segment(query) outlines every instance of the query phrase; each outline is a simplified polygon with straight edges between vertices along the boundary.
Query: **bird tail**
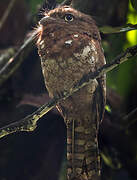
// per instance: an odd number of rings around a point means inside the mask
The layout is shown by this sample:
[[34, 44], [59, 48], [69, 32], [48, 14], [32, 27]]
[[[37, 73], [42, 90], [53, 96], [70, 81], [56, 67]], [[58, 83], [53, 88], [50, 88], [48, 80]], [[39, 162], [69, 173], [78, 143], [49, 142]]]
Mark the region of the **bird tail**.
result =
[[68, 125], [67, 130], [67, 179], [70, 180], [97, 180], [98, 176], [99, 178], [100, 165], [100, 161], [98, 153], [97, 130], [96, 125], [94, 128], [94, 125], [91, 126], [90, 127], [88, 123], [85, 123], [83, 126], [78, 123], [78, 121], [72, 120], [70, 124]]

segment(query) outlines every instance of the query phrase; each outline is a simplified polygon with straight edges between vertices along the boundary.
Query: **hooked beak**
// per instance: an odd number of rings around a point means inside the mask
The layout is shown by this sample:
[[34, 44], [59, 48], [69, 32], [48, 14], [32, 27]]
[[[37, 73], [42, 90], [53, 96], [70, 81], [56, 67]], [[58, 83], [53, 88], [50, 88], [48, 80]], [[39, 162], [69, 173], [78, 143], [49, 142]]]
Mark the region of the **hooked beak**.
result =
[[52, 22], [56, 20], [54, 18], [47, 15], [48, 16], [43, 17], [39, 22], [39, 25], [44, 25], [42, 26], [46, 25], [47, 21], [48, 23], [52, 21]]

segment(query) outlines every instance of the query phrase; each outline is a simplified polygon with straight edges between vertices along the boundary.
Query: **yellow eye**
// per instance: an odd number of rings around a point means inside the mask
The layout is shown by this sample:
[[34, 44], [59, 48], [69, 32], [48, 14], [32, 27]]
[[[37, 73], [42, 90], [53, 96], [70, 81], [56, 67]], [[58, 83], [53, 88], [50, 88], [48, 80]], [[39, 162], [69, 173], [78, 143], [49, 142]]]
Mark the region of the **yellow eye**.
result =
[[65, 21], [69, 21], [69, 22], [74, 20], [74, 16], [71, 14], [66, 14], [64, 17]]

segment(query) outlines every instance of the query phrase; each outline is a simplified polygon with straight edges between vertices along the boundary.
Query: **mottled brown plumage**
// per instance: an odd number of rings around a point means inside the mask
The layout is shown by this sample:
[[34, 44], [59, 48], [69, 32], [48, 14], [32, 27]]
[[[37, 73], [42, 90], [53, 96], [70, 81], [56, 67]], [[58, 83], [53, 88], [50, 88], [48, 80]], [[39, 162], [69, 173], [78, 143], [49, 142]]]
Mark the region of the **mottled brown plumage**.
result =
[[[44, 18], [40, 21], [40, 25], [38, 29], [38, 42], [37, 42], [39, 54], [41, 58], [41, 64], [45, 82], [50, 98], [61, 94], [65, 91], [69, 91], [74, 85], [77, 82], [85, 75], [90, 72], [94, 72], [100, 67], [105, 64], [105, 60], [102, 49], [100, 35], [97, 26], [92, 18], [75, 10], [68, 6], [62, 6], [64, 7], [59, 7], [46, 13]], [[92, 83], [84, 87], [70, 97], [58, 104], [57, 107], [64, 118], [67, 128], [67, 158], [68, 162], [67, 173], [68, 180], [95, 180], [99, 178], [100, 168], [100, 162], [98, 152], [98, 145], [97, 136], [99, 123], [103, 117], [105, 101], [105, 75], [100, 78], [93, 80]]]

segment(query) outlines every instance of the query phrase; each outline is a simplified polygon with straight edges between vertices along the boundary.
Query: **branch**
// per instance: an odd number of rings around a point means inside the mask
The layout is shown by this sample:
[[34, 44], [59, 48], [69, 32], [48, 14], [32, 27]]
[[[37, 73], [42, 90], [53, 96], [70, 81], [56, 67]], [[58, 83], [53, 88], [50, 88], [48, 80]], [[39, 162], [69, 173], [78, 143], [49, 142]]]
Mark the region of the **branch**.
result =
[[1, 70], [0, 68], [0, 85], [5, 81], [16, 71], [23, 61], [30, 51], [32, 49], [33, 45], [32, 43], [35, 37], [36, 37], [37, 31], [35, 31], [24, 43], [13, 57], [9, 59], [9, 60]]
[[127, 32], [133, 30], [137, 30], [137, 24], [132, 25], [134, 24], [125, 24], [127, 25], [117, 27], [105, 26], [99, 28], [100, 32], [102, 32], [104, 34], [113, 34]]
[[6, 20], [12, 9], [16, 1], [17, 0], [11, 0], [11, 1], [8, 6], [8, 7], [0, 21], [0, 30], [1, 30], [3, 26], [6, 21]]
[[121, 122], [125, 123], [121, 125], [125, 128], [123, 129], [127, 129], [131, 127], [137, 120], [137, 108], [136, 108], [133, 110], [128, 114], [122, 118], [123, 121]]
[[9, 134], [19, 131], [33, 131], [37, 126], [37, 121], [54, 107], [58, 103], [63, 100], [64, 100], [83, 87], [90, 83], [95, 79], [110, 71], [114, 68], [118, 66], [120, 64], [128, 60], [129, 58], [137, 55], [137, 45], [127, 49], [127, 50], [119, 55], [110, 63], [103, 66], [93, 73], [90, 73], [82, 77], [82, 79], [72, 88], [71, 88], [69, 92], [63, 92], [59, 95], [53, 98], [49, 103], [45, 104], [42, 106], [36, 111], [30, 115], [19, 121], [8, 125], [2, 128], [0, 128], [0, 138]]
[[0, 70], [9, 60], [9, 59], [15, 55], [16, 49], [15, 47], [11, 47], [4, 49], [0, 50]]

